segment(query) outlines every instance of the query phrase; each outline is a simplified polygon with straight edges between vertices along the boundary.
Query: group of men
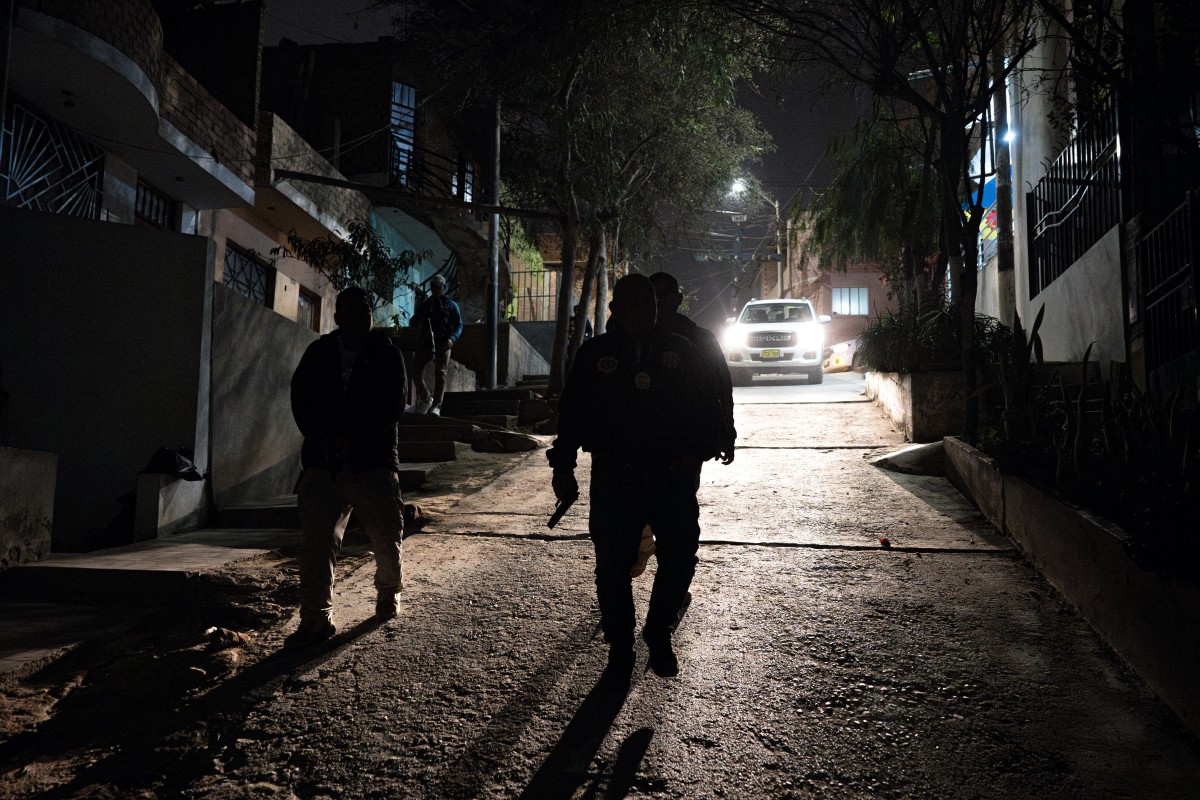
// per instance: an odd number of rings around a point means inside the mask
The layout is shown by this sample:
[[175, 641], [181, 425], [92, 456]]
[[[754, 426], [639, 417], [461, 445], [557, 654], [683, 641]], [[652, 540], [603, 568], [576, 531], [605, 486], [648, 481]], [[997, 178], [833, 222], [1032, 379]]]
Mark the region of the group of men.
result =
[[[644, 531], [652, 530], [657, 567], [642, 633], [649, 655], [648, 666], [663, 678], [679, 673], [671, 639], [695, 573], [700, 532], [697, 496], [702, 464], [709, 459], [733, 462], [735, 437], [730, 377], [716, 337], [677, 312], [683, 297], [676, 279], [662, 272], [650, 277], [628, 274], [615, 284], [606, 333], [587, 340], [577, 351], [559, 400], [556, 438], [547, 453], [552, 472], [552, 489], [561, 503], [579, 494], [575, 471], [579, 450], [591, 453], [589, 534], [595, 550], [595, 575], [601, 627], [609, 647], [608, 671], [628, 676], [634, 667], [636, 622], [632, 583]], [[405, 408], [406, 379], [402, 354], [384, 333], [371, 330], [371, 303], [363, 291], [349, 288], [338, 295], [335, 317], [338, 329], [313, 343], [304, 355], [292, 381], [292, 408], [304, 440], [299, 498], [302, 523], [300, 626], [286, 642], [291, 647], [315, 645], [333, 636], [332, 587], [336, 555], [351, 511], [355, 511], [372, 543], [376, 561], [377, 618], [396, 616], [401, 588], [402, 501], [397, 484], [397, 425]], [[414, 362], [419, 370], [432, 361], [439, 376], [432, 393], [422, 386], [433, 414], [440, 408], [450, 347], [461, 332], [461, 316], [443, 305], [419, 309], [413, 320], [430, 332], [431, 347]], [[446, 287], [434, 284], [433, 301], [439, 304]]]

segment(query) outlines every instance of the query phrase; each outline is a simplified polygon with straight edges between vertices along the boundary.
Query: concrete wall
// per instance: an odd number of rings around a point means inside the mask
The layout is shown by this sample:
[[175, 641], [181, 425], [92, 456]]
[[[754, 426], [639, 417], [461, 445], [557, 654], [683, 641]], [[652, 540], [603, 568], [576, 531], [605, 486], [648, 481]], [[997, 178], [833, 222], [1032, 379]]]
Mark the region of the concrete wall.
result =
[[961, 434], [963, 411], [965, 405], [961, 372], [912, 373], [908, 374], [867, 372], [865, 376], [866, 394], [891, 420], [896, 429], [902, 433], [907, 441], [917, 443], [938, 441], [947, 436]]
[[218, 508], [258, 499], [266, 499], [292, 493], [300, 468], [299, 456], [302, 439], [290, 411], [290, 379], [304, 351], [317, 334], [217, 283], [214, 287], [212, 381], [213, 406], [212, 483], [214, 500]]
[[[552, 360], [556, 322], [552, 321], [526, 322], [511, 323], [511, 327], [518, 331], [524, 340], [528, 343], [541, 355], [548, 365]], [[549, 369], [547, 365], [547, 374]]]
[[1046, 311], [1039, 333], [1043, 342], [1045, 360], [1050, 361], [1080, 361], [1089, 345], [1095, 343], [1089, 358], [1097, 361], [1106, 375], [1110, 361], [1125, 362], [1126, 358], [1121, 280], [1120, 227], [1115, 227], [1089, 250], [1061, 276], [1031, 301], [1022, 314], [1023, 325], [1030, 325], [1041, 307], [1045, 306]]
[[58, 459], [53, 454], [0, 447], [0, 569], [31, 561], [37, 561], [50, 552], [52, 523]]
[[72, 551], [110, 544], [124, 533], [107, 534], [106, 525], [121, 509], [116, 499], [136, 489], [137, 475], [159, 446], [193, 448], [201, 472], [207, 468], [210, 323], [214, 258], [209, 241], [194, 236], [0, 207], [0, 362], [8, 398], [5, 427], [10, 445], [57, 454], [60, 467], [51, 541], [56, 551]]
[[[511, 386], [526, 375], [549, 374], [549, 360], [511, 324], [498, 326], [497, 384]], [[486, 373], [488, 355], [486, 351], [486, 325], [475, 324], [464, 326], [463, 334], [453, 351], [454, 358], [470, 368], [480, 380]]]

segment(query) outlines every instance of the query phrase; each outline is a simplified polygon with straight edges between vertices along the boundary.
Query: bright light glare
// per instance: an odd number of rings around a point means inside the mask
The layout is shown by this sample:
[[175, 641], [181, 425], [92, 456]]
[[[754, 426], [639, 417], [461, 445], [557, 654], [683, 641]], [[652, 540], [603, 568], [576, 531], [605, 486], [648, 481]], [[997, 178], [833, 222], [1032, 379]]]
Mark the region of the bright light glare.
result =
[[738, 178], [732, 182], [730, 189], [730, 194], [737, 195], [744, 193], [748, 188], [744, 179]]
[[1013, 142], [1017, 137], [1016, 131], [1009, 129], [1004, 136], [1004, 140], [1009, 143]]

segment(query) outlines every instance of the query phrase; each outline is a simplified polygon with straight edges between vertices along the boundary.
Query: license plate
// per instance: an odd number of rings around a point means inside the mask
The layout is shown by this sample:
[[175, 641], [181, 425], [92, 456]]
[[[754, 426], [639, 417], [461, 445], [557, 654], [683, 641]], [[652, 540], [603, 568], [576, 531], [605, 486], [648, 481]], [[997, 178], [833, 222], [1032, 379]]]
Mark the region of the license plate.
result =
[[781, 355], [781, 351], [778, 349], [766, 349], [761, 352], [761, 358], [766, 359], [778, 359]]

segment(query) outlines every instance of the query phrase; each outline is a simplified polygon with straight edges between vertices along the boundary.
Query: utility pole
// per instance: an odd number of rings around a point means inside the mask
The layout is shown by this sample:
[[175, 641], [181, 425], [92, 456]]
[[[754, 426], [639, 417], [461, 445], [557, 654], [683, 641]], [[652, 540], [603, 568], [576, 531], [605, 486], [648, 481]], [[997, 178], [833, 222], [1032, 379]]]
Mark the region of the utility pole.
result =
[[997, 46], [992, 55], [992, 67], [993, 83], [999, 82], [1000, 88], [992, 92], [995, 104], [996, 198], [997, 228], [998, 316], [1001, 323], [1011, 328], [1014, 324], [1016, 307], [1015, 294], [1015, 269], [1013, 243], [1012, 199], [1008, 111], [1007, 80], [1004, 72], [1005, 58], [1002, 46]]
[[[494, 211], [491, 216], [489, 228], [489, 271], [486, 289], [486, 329], [484, 389], [496, 388], [498, 381], [498, 290], [499, 268], [499, 239], [500, 217], [498, 211]], [[501, 100], [497, 94], [494, 103], [494, 127], [491, 202], [494, 207], [500, 207], [500, 157], [501, 135]]]
[[783, 268], [781, 238], [782, 234], [779, 201], [773, 198], [769, 198], [774, 210], [775, 232], [775, 256], [777, 267], [777, 299], [783, 299]]

